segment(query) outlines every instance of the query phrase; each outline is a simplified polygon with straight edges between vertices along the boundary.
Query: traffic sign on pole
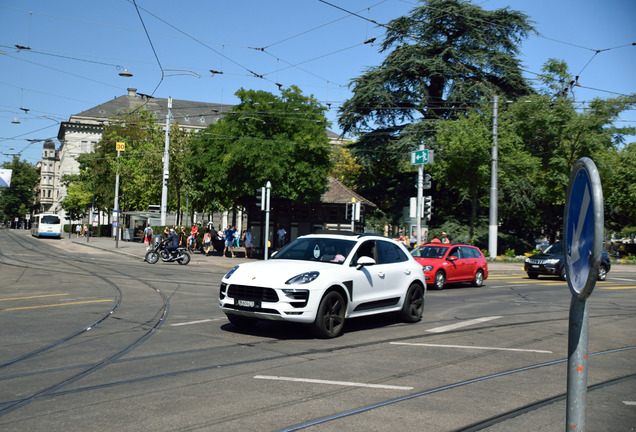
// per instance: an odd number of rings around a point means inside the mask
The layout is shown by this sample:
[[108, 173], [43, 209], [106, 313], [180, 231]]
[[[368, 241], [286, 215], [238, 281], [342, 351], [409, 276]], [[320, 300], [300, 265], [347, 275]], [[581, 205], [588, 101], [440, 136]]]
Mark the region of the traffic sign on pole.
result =
[[599, 262], [602, 252], [603, 228], [604, 222], [602, 189], [599, 174], [595, 164], [591, 159], [584, 157], [576, 162], [572, 171], [567, 191], [564, 217], [565, 261], [566, 279], [572, 295], [570, 306], [568, 336], [567, 402], [566, 407], [566, 430], [585, 431], [588, 369], [588, 339], [589, 315], [587, 299], [591, 293], [596, 283]]
[[421, 150], [411, 151], [411, 165], [428, 164], [433, 164], [433, 159], [434, 151], [427, 149], [419, 149]]
[[595, 163], [590, 159], [585, 157], [578, 160], [572, 172], [566, 197], [564, 221], [565, 245], [565, 264], [567, 281], [572, 294], [581, 299], [588, 297], [591, 293], [596, 283], [598, 267], [602, 252], [603, 230], [604, 222], [602, 189], [599, 175]]

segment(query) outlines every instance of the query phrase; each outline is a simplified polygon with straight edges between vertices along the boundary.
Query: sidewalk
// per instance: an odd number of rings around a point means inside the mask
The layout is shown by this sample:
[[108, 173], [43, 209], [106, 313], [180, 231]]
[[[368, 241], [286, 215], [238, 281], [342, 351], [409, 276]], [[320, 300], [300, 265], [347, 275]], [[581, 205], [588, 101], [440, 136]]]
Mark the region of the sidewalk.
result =
[[[146, 252], [145, 244], [137, 242], [124, 241], [120, 241], [116, 243], [114, 239], [109, 237], [93, 237], [87, 238], [83, 237], [77, 238], [75, 234], [68, 238], [68, 232], [62, 237], [62, 241], [110, 252], [129, 256], [144, 261]], [[245, 258], [244, 247], [234, 249], [235, 258], [231, 258], [229, 250], [225, 259], [220, 253], [215, 251], [206, 256], [200, 252], [195, 252], [191, 253], [191, 261], [189, 265], [214, 265], [226, 268], [230, 268], [237, 264], [256, 261], [256, 259]]]
[[[77, 238], [75, 234], [69, 239], [67, 233], [61, 240], [80, 245], [129, 256], [143, 261], [145, 259], [146, 249], [144, 243], [125, 241], [118, 241], [117, 248], [113, 238], [107, 237], [90, 237], [88, 240], [84, 237]], [[244, 248], [235, 248], [235, 254], [236, 258], [231, 258], [229, 250], [225, 259], [219, 252], [213, 251], [208, 257], [198, 252], [191, 253], [192, 260], [189, 265], [213, 265], [230, 268], [237, 264], [250, 262], [258, 260], [257, 258], [245, 258]], [[506, 274], [523, 272], [523, 263], [488, 262], [489, 274]]]

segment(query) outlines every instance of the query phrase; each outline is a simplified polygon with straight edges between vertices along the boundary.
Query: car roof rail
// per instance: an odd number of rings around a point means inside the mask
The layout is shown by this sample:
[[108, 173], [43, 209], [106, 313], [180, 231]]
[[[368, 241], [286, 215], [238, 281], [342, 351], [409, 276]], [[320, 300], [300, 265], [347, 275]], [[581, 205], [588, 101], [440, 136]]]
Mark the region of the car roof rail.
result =
[[314, 232], [314, 234], [338, 235], [354, 236], [358, 236], [362, 234], [350, 231], [338, 230], [323, 229], [319, 229]]

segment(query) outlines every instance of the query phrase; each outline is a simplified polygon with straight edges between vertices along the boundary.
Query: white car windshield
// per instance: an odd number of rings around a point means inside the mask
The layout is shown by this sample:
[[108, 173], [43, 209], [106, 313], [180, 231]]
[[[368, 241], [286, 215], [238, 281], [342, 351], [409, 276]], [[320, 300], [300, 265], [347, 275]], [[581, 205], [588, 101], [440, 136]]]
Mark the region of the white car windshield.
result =
[[272, 259], [279, 259], [309, 261], [331, 262], [337, 264], [342, 264], [346, 259], [357, 242], [353, 240], [317, 237], [311, 237], [309, 238], [299, 238], [287, 245], [273, 256]]

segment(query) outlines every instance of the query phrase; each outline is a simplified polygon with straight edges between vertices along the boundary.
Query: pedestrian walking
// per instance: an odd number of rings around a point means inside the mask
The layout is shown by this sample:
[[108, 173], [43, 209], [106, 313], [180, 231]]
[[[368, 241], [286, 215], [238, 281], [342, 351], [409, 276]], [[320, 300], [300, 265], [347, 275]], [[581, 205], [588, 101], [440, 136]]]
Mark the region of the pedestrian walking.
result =
[[196, 251], [196, 243], [198, 232], [198, 227], [195, 223], [192, 227], [190, 235], [188, 239], [188, 249], [192, 251]]
[[253, 250], [254, 249], [253, 242], [253, 238], [252, 234], [251, 227], [248, 227], [244, 234], [244, 236], [245, 256], [248, 257], [248, 249], [249, 251], [249, 258], [252, 258]]
[[233, 258], [235, 258], [234, 251], [233, 242], [234, 244], [234, 230], [232, 226], [228, 226], [224, 232], [225, 240], [225, 247], [223, 252], [223, 256], [226, 257], [226, 253], [228, 249], [230, 250], [232, 259]]
[[153, 230], [151, 226], [147, 225], [144, 230], [144, 241], [146, 248], [146, 250], [150, 250], [153, 244]]
[[79, 238], [81, 234], [81, 225], [79, 224], [77, 224], [75, 228], [76, 232], [77, 238]]
[[286, 235], [287, 234], [285, 229], [280, 225], [279, 224], [279, 229], [277, 232], [277, 246], [279, 249], [283, 247], [285, 245]]

